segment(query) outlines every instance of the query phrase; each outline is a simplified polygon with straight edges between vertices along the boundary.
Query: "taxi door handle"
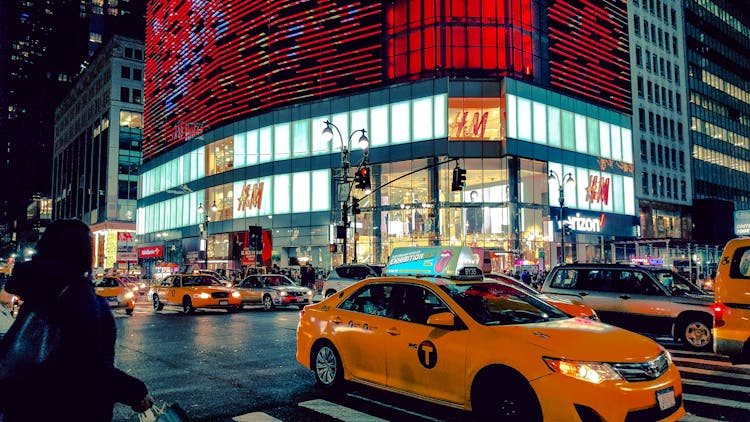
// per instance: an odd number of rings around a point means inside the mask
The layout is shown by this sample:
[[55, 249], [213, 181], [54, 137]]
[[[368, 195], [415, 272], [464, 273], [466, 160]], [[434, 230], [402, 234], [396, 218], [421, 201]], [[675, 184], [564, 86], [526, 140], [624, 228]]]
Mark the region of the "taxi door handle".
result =
[[387, 332], [387, 333], [393, 336], [397, 336], [401, 334], [399, 330], [398, 329], [394, 327], [395, 328], [391, 328], [385, 331]]
[[342, 322], [342, 319], [338, 316], [334, 318], [330, 321], [333, 323], [338, 324]]
[[588, 294], [587, 292], [584, 291], [577, 293], [581, 296], [587, 296]]
[[620, 295], [620, 298], [625, 299], [629, 299], [632, 297], [626, 294], [623, 295]]

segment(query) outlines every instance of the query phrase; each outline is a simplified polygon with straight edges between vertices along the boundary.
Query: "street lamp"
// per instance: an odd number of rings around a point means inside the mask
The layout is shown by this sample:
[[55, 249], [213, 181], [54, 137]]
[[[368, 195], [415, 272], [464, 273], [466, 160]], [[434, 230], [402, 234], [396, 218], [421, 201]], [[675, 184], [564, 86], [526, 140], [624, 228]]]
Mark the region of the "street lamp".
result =
[[564, 187], [566, 184], [575, 182], [571, 172], [566, 173], [561, 180], [558, 175], [554, 170], [550, 170], [549, 173], [548, 180], [552, 181], [553, 180], [558, 184], [559, 202], [560, 207], [559, 212], [559, 219], [561, 235], [561, 253], [558, 259], [559, 263], [564, 263], [565, 247], [565, 229], [563, 220], [564, 198]]
[[[347, 196], [343, 201], [338, 197], [340, 193], [337, 188], [337, 202], [343, 202], [342, 207], [342, 216], [341, 220], [345, 231], [343, 241], [343, 263], [347, 263], [347, 236], [346, 231], [349, 225], [348, 217], [349, 209], [349, 200], [351, 196], [351, 187], [349, 175], [351, 146], [354, 135], [358, 133], [362, 133], [357, 143], [363, 151], [363, 157], [357, 167], [358, 170], [365, 161], [368, 154], [369, 140], [366, 135], [367, 130], [363, 129], [354, 130], [349, 136], [347, 144], [344, 144], [343, 137], [338, 127], [327, 119], [324, 123], [326, 126], [322, 132], [324, 142], [332, 141], [333, 137], [333, 129], [335, 129], [341, 144], [341, 173], [337, 180], [339, 184], [347, 184]], [[355, 242], [356, 240], [356, 220], [355, 222]], [[356, 259], [356, 242], [355, 244], [355, 261]]]
[[[204, 256], [204, 263], [205, 269], [208, 269], [208, 229], [211, 218], [208, 213], [204, 208], [203, 204], [201, 202], [197, 210], [199, 215], [203, 215], [204, 219], [203, 223], [198, 225], [201, 232], [201, 241], [204, 242], [205, 255]], [[218, 209], [214, 200], [210, 209], [214, 214]]]

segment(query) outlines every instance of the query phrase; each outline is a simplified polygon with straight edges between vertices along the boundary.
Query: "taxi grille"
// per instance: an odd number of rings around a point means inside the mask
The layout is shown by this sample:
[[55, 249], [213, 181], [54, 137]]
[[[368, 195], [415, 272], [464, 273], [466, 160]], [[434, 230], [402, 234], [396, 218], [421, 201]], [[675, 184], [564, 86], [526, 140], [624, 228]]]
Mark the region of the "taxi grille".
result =
[[229, 293], [227, 292], [214, 292], [212, 293], [211, 294], [212, 298], [219, 299], [223, 298], [227, 298], [229, 297]]
[[630, 382], [645, 381], [656, 379], [662, 375], [668, 370], [669, 364], [667, 358], [663, 352], [658, 357], [648, 362], [636, 363], [616, 363], [611, 365], [617, 370], [623, 378]]

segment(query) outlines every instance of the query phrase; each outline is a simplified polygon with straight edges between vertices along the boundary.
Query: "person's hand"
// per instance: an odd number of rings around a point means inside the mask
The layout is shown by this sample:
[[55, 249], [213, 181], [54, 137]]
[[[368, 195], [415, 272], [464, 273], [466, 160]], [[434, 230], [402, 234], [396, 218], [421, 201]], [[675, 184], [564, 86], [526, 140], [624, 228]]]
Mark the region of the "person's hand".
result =
[[131, 407], [134, 411], [139, 413], [144, 412], [150, 408], [154, 403], [153, 399], [148, 395], [146, 395], [140, 402], [135, 405], [131, 406]]

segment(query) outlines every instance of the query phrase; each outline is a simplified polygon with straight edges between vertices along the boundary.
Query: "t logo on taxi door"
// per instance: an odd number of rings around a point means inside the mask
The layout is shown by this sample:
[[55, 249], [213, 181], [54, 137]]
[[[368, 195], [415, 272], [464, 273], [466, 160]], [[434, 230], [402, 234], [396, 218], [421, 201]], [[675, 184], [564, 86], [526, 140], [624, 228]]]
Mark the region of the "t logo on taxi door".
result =
[[419, 346], [417, 350], [420, 363], [427, 369], [431, 369], [435, 367], [437, 363], [437, 351], [435, 346], [430, 340], [424, 340]]

